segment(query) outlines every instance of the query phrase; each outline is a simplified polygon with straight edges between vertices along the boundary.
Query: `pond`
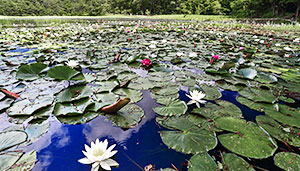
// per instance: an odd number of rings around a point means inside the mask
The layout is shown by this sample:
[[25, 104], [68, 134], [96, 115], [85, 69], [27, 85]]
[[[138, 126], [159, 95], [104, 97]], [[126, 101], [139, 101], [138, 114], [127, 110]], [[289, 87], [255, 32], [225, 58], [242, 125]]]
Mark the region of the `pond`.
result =
[[1, 27], [0, 54], [0, 112], [0, 132], [0, 170], [14, 169], [51, 170], [90, 170], [92, 165], [82, 163], [77, 161], [85, 156], [85, 144], [89, 146], [98, 139], [103, 142], [107, 140], [108, 146], [117, 145], [113, 148], [119, 152], [110, 157], [120, 165], [116, 167], [112, 166], [112, 170], [249, 170], [299, 170], [300, 162], [299, 150], [300, 142], [300, 90], [298, 86], [300, 81], [299, 60], [300, 44], [299, 33], [295, 32], [260, 30], [259, 25], [210, 23], [175, 21], [123, 21], [95, 20], [91, 22], [69, 22], [52, 23], [35, 27], [31, 24], [15, 24], [11, 27]]

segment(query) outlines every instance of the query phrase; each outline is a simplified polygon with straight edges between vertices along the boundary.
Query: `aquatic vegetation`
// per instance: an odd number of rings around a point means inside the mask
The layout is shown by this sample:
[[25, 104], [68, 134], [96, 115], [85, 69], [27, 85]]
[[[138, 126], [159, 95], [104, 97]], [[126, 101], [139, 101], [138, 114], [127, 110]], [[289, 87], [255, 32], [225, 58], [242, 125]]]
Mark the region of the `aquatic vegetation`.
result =
[[[10, 150], [34, 143], [46, 133], [49, 127], [48, 118], [56, 118], [60, 123], [68, 125], [83, 124], [102, 116], [115, 128], [121, 129], [125, 132], [138, 126], [147, 115], [142, 108], [137, 105], [145, 97], [143, 93], [148, 92], [157, 104], [152, 108], [156, 115], [157, 125], [162, 126], [160, 130], [161, 141], [169, 148], [193, 156], [186, 167], [196, 170], [200, 168], [238, 170], [254, 170], [248, 162], [254, 159], [274, 158], [275, 164], [284, 169], [295, 157], [288, 161], [281, 159], [282, 153], [299, 155], [299, 137], [300, 121], [299, 102], [300, 98], [299, 45], [299, 33], [271, 30], [260, 30], [272, 25], [231, 23], [162, 21], [111, 21], [107, 20], [82, 23], [63, 23], [37, 27], [21, 27], [1, 28], [0, 55], [0, 105], [1, 117], [14, 126], [8, 126], [1, 129], [0, 138], [0, 156], [4, 170], [14, 165], [18, 168], [20, 163], [29, 161], [31, 168], [35, 164], [30, 161], [36, 160], [35, 152], [26, 153]], [[111, 162], [101, 165], [102, 159], [91, 159], [89, 154], [83, 163], [95, 163], [93, 169], [101, 167], [105, 169], [118, 164]], [[260, 116], [247, 117], [247, 112], [239, 107], [255, 110]], [[236, 91], [236, 99], [225, 99], [228, 91]], [[220, 155], [211, 153], [222, 148]], [[105, 144], [97, 139], [95, 144]], [[92, 151], [86, 149], [87, 154]], [[274, 24], [273, 28], [279, 28]]]

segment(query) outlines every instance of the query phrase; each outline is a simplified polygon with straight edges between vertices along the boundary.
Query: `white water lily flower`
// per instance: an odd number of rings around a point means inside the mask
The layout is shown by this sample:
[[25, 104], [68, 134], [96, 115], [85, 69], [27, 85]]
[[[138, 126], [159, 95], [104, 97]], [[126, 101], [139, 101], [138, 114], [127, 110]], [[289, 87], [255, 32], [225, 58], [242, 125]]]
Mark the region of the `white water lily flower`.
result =
[[191, 52], [190, 54], [189, 52], [189, 57], [197, 57], [197, 53], [193, 52]]
[[181, 52], [177, 52], [176, 55], [177, 56], [179, 57], [184, 55], [185, 54]]
[[79, 65], [79, 63], [78, 62], [74, 60], [71, 60], [67, 62], [67, 65], [71, 67], [75, 67]]
[[188, 95], [185, 95], [191, 99], [187, 104], [189, 105], [195, 103], [196, 103], [197, 107], [200, 108], [200, 103], [202, 103], [202, 104], [206, 102], [205, 100], [200, 100], [206, 96], [206, 94], [201, 91], [200, 92], [196, 90], [191, 91], [193, 92], [190, 91], [190, 93], [189, 91], [190, 95], [186, 94]]
[[156, 45], [154, 44], [152, 44], [148, 47], [153, 49], [156, 48]]
[[275, 46], [277, 46], [277, 47], [281, 45], [280, 43], [276, 43]]
[[284, 50], [289, 51], [293, 50], [289, 47], [284, 47]]
[[109, 158], [111, 157], [117, 153], [117, 150], [112, 151], [112, 149], [117, 145], [115, 144], [113, 145], [108, 148], [107, 149], [108, 143], [107, 139], [106, 139], [103, 141], [99, 141], [98, 137], [95, 142], [91, 142], [91, 147], [90, 147], [85, 144], [85, 150], [87, 151], [82, 151], [83, 153], [86, 157], [78, 160], [78, 162], [82, 163], [83, 164], [92, 164], [92, 168], [91, 171], [98, 171], [100, 167], [100, 165], [103, 169], [107, 170], [111, 170], [111, 166], [119, 166], [119, 164], [114, 160]]

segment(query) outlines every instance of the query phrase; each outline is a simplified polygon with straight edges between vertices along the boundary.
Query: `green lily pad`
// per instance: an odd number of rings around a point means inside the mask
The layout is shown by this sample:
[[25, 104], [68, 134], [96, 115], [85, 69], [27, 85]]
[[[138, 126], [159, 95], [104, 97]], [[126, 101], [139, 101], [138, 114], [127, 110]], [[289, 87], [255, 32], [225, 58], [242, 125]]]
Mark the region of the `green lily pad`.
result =
[[20, 80], [33, 80], [39, 78], [39, 74], [47, 67], [47, 65], [42, 63], [34, 63], [32, 64], [24, 65], [20, 67], [16, 74], [16, 78]]
[[57, 100], [57, 102], [70, 102], [76, 100], [82, 99], [83, 98], [90, 97], [93, 93], [93, 91], [88, 87], [90, 86], [83, 85], [81, 86], [73, 86], [66, 89], [61, 92], [56, 96]]
[[201, 170], [210, 171], [215, 171], [217, 170], [217, 166], [215, 162], [211, 156], [207, 153], [200, 153], [195, 155], [190, 159], [188, 167], [189, 171], [197, 171]]
[[253, 101], [258, 102], [272, 103], [276, 101], [276, 97], [274, 96], [270, 90], [266, 90], [255, 88], [244, 88], [243, 90], [239, 91], [239, 94]]
[[0, 111], [2, 111], [2, 110], [7, 108], [11, 106], [11, 104], [16, 100], [9, 98], [5, 98], [5, 99], [0, 101]]
[[0, 170], [4, 171], [9, 170], [9, 168], [15, 164], [21, 157], [23, 154], [23, 152], [5, 152], [7, 153], [0, 154]]
[[215, 100], [221, 98], [222, 95], [218, 87], [214, 86], [202, 85], [200, 85], [200, 89], [207, 95], [202, 99], [209, 100]]
[[47, 96], [49, 97], [40, 97], [36, 99], [32, 102], [31, 101], [27, 99], [19, 101], [13, 104], [7, 111], [8, 115], [11, 116], [19, 116], [23, 115], [27, 116], [31, 115], [36, 111], [44, 107], [51, 105], [53, 101], [53, 97], [51, 96]]
[[246, 157], [258, 159], [266, 158], [273, 155], [277, 149], [277, 145], [275, 141], [265, 132], [253, 122], [246, 122], [245, 120], [228, 117], [222, 117], [224, 118], [219, 118], [215, 121], [215, 125], [219, 128], [233, 133], [223, 134], [218, 136], [220, 141], [226, 148], [235, 153]]
[[248, 99], [241, 96], [238, 96], [236, 99], [238, 102], [250, 108], [251, 109], [258, 111], [263, 112], [263, 107], [262, 103], [258, 103]]
[[5, 132], [1, 132], [0, 135], [0, 151], [6, 150], [17, 145], [19, 145], [23, 143], [27, 140], [27, 134], [25, 132], [21, 131], [9, 131]]
[[185, 116], [181, 116], [179, 117], [172, 117], [165, 119], [157, 119], [160, 124], [168, 128], [173, 129], [177, 129], [173, 131], [161, 131], [161, 136], [164, 143], [169, 147], [177, 151], [189, 154], [193, 153], [193, 154], [197, 153], [206, 152], [214, 148], [217, 144], [217, 140], [213, 131], [202, 129], [197, 126], [186, 117]]
[[45, 121], [41, 124], [33, 124], [28, 126], [25, 130], [26, 134], [27, 132], [28, 138], [27, 143], [33, 143], [39, 139], [48, 131], [49, 127], [50, 126], [49, 121]]
[[199, 114], [204, 117], [215, 120], [216, 119], [220, 117], [229, 116], [227, 117], [241, 118], [242, 116], [242, 111], [235, 105], [229, 102], [221, 100], [216, 100], [217, 104], [210, 103], [206, 103], [205, 107], [199, 108], [194, 108], [192, 112], [196, 114]]
[[75, 77], [81, 73], [75, 70], [70, 67], [66, 66], [56, 66], [52, 68], [48, 71], [48, 76], [55, 79], [60, 80], [83, 80], [84, 78], [85, 77], [77, 79]]
[[105, 92], [105, 91], [109, 92], [116, 88], [118, 86], [118, 82], [114, 81], [104, 81], [100, 82], [95, 82], [96, 85], [99, 85], [99, 87], [97, 87], [95, 92], [99, 93], [101, 92]]
[[157, 114], [164, 116], [173, 116], [177, 115], [178, 116], [183, 114], [187, 111], [187, 107], [186, 103], [177, 99], [167, 98], [161, 98], [163, 99], [158, 99], [157, 102], [166, 106], [159, 107], [155, 107], [154, 110]]
[[240, 69], [239, 72], [239, 74], [245, 78], [252, 79], [254, 79], [257, 75], [257, 71], [255, 69], [249, 68], [243, 68], [245, 69]]
[[277, 154], [276, 154], [274, 158], [275, 164], [277, 166], [282, 169], [286, 170], [287, 171], [296, 171], [300, 170], [300, 155], [298, 154], [293, 153], [289, 152], [281, 152]]
[[144, 116], [144, 112], [141, 108], [134, 104], [129, 104], [125, 106], [115, 114], [108, 114], [106, 115], [108, 119], [112, 121], [114, 125], [118, 126], [122, 128], [129, 128], [133, 126], [138, 124]]
[[98, 113], [88, 112], [87, 112], [82, 115], [65, 116], [60, 116], [56, 118], [62, 123], [69, 124], [74, 124], [72, 125], [78, 124], [82, 124], [87, 122], [95, 118], [99, 115]]
[[232, 153], [223, 153], [223, 157], [224, 159], [223, 164], [227, 169], [225, 170], [236, 171], [255, 171], [255, 169], [247, 162], [242, 158]]
[[[260, 126], [264, 129], [272, 136], [277, 139], [281, 141], [297, 147], [300, 147], [300, 140], [297, 134], [298, 133], [293, 131], [292, 132], [293, 128], [288, 128], [284, 127], [270, 117], [266, 115], [261, 115], [256, 117], [256, 120], [259, 126]], [[289, 130], [289, 132], [288, 132], [284, 130]]]
[[80, 100], [64, 103], [57, 103], [56, 106], [55, 104], [54, 115], [58, 117], [60, 116], [64, 116], [69, 115], [67, 116], [79, 115], [83, 114], [86, 108], [94, 102], [89, 99], [90, 98], [88, 98], [80, 99]]
[[[272, 106], [264, 107], [265, 114], [271, 117], [277, 121], [281, 123], [300, 128], [300, 111], [299, 111], [296, 109], [285, 105], [279, 104]], [[276, 105], [278, 106], [276, 108]]]
[[15, 164], [10, 167], [10, 170], [14, 171], [27, 170], [32, 170], [33, 166], [34, 168], [35, 163], [37, 160], [37, 155], [36, 151], [32, 150], [32, 151], [25, 153]]
[[113, 91], [113, 93], [114, 93], [121, 96], [130, 98], [132, 103], [135, 103], [141, 100], [142, 98], [142, 93], [140, 91], [128, 88], [119, 88]]

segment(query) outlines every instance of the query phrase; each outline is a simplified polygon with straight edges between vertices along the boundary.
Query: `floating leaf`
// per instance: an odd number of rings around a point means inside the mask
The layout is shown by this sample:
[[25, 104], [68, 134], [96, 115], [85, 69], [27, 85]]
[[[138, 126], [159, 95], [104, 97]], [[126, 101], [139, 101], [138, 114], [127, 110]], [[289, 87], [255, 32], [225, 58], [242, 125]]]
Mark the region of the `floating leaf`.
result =
[[232, 153], [223, 153], [223, 157], [224, 159], [223, 164], [225, 168], [226, 166], [226, 170], [235, 171], [255, 171], [250, 164], [246, 162], [243, 158], [239, 157], [236, 155]]
[[58, 103], [55, 105], [54, 114], [56, 116], [64, 116], [66, 115], [70, 116], [75, 115], [79, 115], [83, 114], [86, 108], [93, 103], [89, 98], [84, 98], [86, 99], [83, 99], [76, 101], [64, 103]]
[[13, 171], [28, 170], [32, 170], [33, 166], [34, 168], [35, 163], [37, 160], [37, 155], [36, 151], [32, 150], [32, 151], [26, 153], [12, 166], [11, 166], [10, 170]]
[[195, 155], [190, 159], [188, 167], [189, 169], [189, 171], [197, 171], [201, 170], [210, 171], [216, 171], [217, 169], [216, 163], [215, 162], [211, 156], [207, 153], [200, 153]]
[[229, 102], [221, 100], [216, 100], [217, 104], [210, 103], [206, 103], [205, 107], [197, 108], [193, 109], [193, 113], [199, 114], [207, 118], [215, 120], [216, 119], [220, 117], [228, 116], [237, 118], [241, 118], [242, 117], [242, 113], [240, 109], [235, 105]]
[[276, 101], [276, 97], [274, 96], [270, 90], [266, 90], [255, 88], [244, 88], [243, 90], [239, 91], [239, 94], [253, 101], [257, 102], [261, 102], [272, 103]]
[[187, 106], [186, 103], [177, 99], [167, 98], [161, 98], [163, 99], [158, 99], [157, 102], [161, 104], [162, 104], [166, 105], [162, 107], [155, 107], [154, 110], [157, 114], [165, 116], [171, 116], [180, 115], [184, 114], [187, 110]]
[[11, 106], [11, 104], [16, 100], [9, 98], [5, 98], [5, 99], [0, 101], [0, 111], [2, 111], [2, 110], [7, 108]]
[[209, 130], [202, 129], [200, 128], [190, 121], [185, 116], [182, 116], [178, 117], [172, 117], [164, 120], [162, 119], [158, 119], [158, 122], [164, 126], [165, 126], [171, 129], [177, 129], [173, 131], [162, 131], [161, 134], [162, 139], [165, 144], [169, 147], [176, 150], [177, 151], [189, 154], [194, 153], [206, 152], [214, 148], [217, 144], [217, 140], [213, 132]]
[[140, 101], [142, 98], [142, 93], [140, 91], [132, 89], [126, 88], [119, 88], [113, 91], [113, 93], [114, 93], [121, 96], [130, 98], [132, 103], [134, 103]]
[[23, 154], [23, 152], [5, 152], [7, 153], [0, 154], [0, 170], [3, 171], [9, 170], [10, 167], [14, 165], [17, 161], [18, 160], [20, 159]]
[[[75, 70], [70, 67], [66, 66], [56, 66], [52, 68], [48, 71], [48, 76], [55, 79], [60, 80], [78, 80], [78, 79], [74, 79], [76, 75], [78, 75], [81, 73]], [[83, 78], [79, 79], [80, 80], [83, 80], [81, 79]]]
[[245, 69], [240, 69], [239, 72], [239, 74], [246, 78], [250, 79], [254, 79], [257, 75], [257, 71], [255, 69], [247, 68], [243, 68]]
[[19, 145], [23, 143], [27, 140], [27, 134], [25, 132], [21, 131], [9, 131], [5, 132], [1, 132], [0, 135], [0, 151], [6, 150], [17, 145]]
[[129, 128], [139, 123], [144, 116], [144, 113], [142, 109], [136, 105], [132, 104], [128, 104], [117, 113], [112, 114], [108, 114], [106, 115], [108, 119], [112, 121], [114, 125], [118, 126], [122, 128]]
[[300, 128], [300, 111], [297, 110], [297, 109], [281, 104], [276, 104], [278, 107], [278, 111], [273, 105], [271, 106], [265, 106], [264, 109], [265, 113], [277, 121], [281, 123]]
[[275, 165], [287, 171], [296, 171], [300, 170], [300, 155], [298, 154], [287, 152], [279, 152], [281, 153], [277, 153], [274, 158], [275, 162]]
[[22, 80], [33, 80], [39, 78], [39, 75], [43, 69], [44, 70], [47, 66], [48, 65], [41, 63], [34, 63], [32, 64], [24, 65], [20, 67], [16, 74], [16, 78]]
[[27, 132], [28, 138], [28, 143], [33, 143], [43, 136], [48, 130], [50, 125], [49, 122], [50, 121], [45, 121], [41, 124], [32, 124], [28, 126], [25, 130], [26, 134]]
[[82, 124], [87, 122], [93, 119], [99, 115], [98, 113], [88, 112], [87, 112], [82, 115], [78, 115], [66, 116], [58, 116], [57, 118], [61, 123], [70, 124]]
[[217, 136], [222, 144], [223, 145], [230, 150], [235, 153], [246, 157], [258, 159], [266, 158], [273, 155], [277, 149], [277, 145], [274, 140], [270, 138], [268, 134], [258, 127], [255, 123], [251, 122], [246, 122], [245, 120], [228, 117], [222, 117], [224, 118], [219, 118], [215, 121], [215, 125], [219, 128], [233, 133], [224, 134]]
[[93, 93], [89, 86], [81, 85], [83, 86], [73, 86], [66, 89], [59, 93], [56, 98], [57, 98], [57, 102], [70, 102], [76, 100], [82, 99], [83, 98], [90, 97]]

